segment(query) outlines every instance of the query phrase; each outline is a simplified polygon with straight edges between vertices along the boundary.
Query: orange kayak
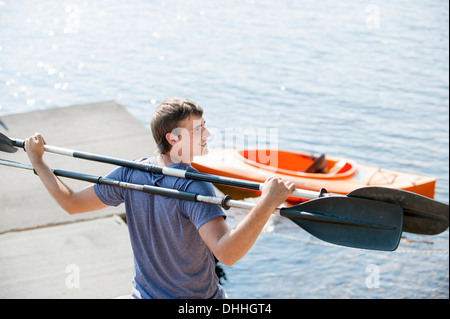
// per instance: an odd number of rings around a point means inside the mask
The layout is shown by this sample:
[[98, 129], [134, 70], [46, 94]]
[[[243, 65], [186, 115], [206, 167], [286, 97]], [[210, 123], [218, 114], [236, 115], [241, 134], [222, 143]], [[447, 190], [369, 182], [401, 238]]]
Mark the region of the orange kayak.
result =
[[[208, 155], [194, 158], [192, 166], [202, 173], [218, 175], [227, 177], [243, 179], [258, 182], [264, 182], [266, 178], [275, 175], [290, 180], [296, 184], [296, 188], [304, 189], [318, 192], [323, 188], [329, 193], [341, 194], [345, 195], [355, 189], [367, 186], [379, 186], [400, 189], [416, 193], [430, 198], [434, 198], [436, 178], [406, 173], [363, 165], [348, 159], [329, 156], [312, 157], [309, 153], [299, 152], [291, 152], [279, 150], [241, 150], [217, 148], [210, 150]], [[289, 198], [290, 201], [299, 202], [299, 198]]]

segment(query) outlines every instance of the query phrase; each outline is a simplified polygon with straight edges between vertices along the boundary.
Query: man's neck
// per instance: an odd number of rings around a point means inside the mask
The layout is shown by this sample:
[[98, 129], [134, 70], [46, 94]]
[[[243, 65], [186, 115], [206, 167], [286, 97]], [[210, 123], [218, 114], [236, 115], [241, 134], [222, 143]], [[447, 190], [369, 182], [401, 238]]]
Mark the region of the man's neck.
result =
[[167, 154], [159, 154], [156, 159], [158, 166], [162, 166], [165, 167], [169, 166], [173, 164], [180, 164], [178, 163], [190, 165], [191, 164], [190, 160], [189, 162], [187, 162], [181, 157], [172, 157], [171, 155]]

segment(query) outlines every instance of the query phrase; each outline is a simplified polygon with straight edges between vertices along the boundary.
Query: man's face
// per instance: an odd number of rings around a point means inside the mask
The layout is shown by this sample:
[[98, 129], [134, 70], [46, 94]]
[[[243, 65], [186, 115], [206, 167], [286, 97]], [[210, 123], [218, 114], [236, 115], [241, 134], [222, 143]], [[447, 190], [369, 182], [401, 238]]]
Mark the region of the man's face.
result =
[[194, 157], [208, 154], [207, 140], [211, 135], [209, 131], [205, 127], [205, 120], [201, 117], [191, 116], [179, 122], [179, 127], [175, 129], [171, 134], [177, 138], [177, 142], [172, 146], [172, 150], [170, 151], [171, 157], [181, 157], [183, 163], [191, 163]]

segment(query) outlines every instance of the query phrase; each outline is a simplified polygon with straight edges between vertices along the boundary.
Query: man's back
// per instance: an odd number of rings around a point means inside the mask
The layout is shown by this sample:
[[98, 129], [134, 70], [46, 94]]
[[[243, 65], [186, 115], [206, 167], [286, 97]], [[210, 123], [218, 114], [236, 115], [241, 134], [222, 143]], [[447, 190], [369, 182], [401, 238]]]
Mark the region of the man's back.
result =
[[[224, 298], [224, 292], [215, 273], [215, 261], [213, 255], [198, 233], [198, 228], [212, 219], [225, 215], [218, 206], [204, 203], [198, 203], [159, 196], [102, 185], [95, 185], [95, 191], [100, 200], [108, 205], [116, 206], [125, 202], [127, 220], [134, 257], [135, 270], [133, 282], [133, 297], [138, 298]], [[108, 178], [140, 184], [152, 185], [211, 196], [215, 196], [212, 185], [208, 183], [144, 172], [127, 168], [119, 168], [108, 174]], [[181, 164], [175, 164], [170, 167], [187, 170], [194, 170], [189, 165]], [[139, 160], [144, 163], [156, 164], [155, 158]]]

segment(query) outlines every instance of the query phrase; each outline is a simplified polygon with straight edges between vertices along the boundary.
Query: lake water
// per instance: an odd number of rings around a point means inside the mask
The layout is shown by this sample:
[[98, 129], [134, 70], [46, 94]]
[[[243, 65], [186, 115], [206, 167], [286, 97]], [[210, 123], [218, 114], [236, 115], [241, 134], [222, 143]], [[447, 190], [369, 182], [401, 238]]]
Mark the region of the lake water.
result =
[[[244, 0], [216, 1], [185, 0], [163, 1], [114, 1], [110, 0], [62, 1], [0, 0], [0, 115], [115, 99], [146, 125], [156, 105], [168, 96], [183, 96], [194, 100], [204, 107], [207, 125], [217, 136], [211, 139], [211, 146], [229, 146], [235, 142], [216, 137], [227, 130], [248, 130], [256, 132], [276, 128], [279, 149], [311, 151], [350, 158], [369, 165], [437, 177], [436, 199], [448, 203], [449, 197], [449, 2], [440, 0], [420, 1], [352, 0], [343, 2], [331, 1]], [[449, 231], [434, 237], [405, 234], [396, 252], [377, 252], [332, 246], [315, 239], [287, 219], [273, 217], [248, 255], [232, 267], [223, 267], [227, 278], [223, 284], [231, 298], [449, 298]], [[246, 212], [230, 209], [230, 225], [238, 222]], [[268, 142], [258, 135], [257, 144]]]

